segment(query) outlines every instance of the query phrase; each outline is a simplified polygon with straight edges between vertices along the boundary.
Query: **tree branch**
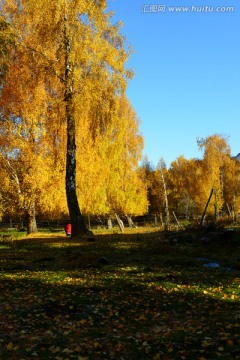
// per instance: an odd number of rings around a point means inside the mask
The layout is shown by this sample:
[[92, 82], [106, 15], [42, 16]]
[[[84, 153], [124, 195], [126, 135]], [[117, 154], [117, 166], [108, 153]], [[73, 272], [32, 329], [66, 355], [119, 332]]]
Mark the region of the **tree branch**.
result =
[[59, 60], [54, 61], [49, 59], [44, 53], [40, 51], [35, 49], [28, 45], [25, 45], [26, 48], [32, 52], [34, 52], [42, 56], [47, 62], [49, 66], [49, 68], [53, 74], [54, 75], [59, 79], [60, 79], [61, 82], [65, 83], [65, 79], [57, 74], [55, 70], [53, 65], [59, 61]]

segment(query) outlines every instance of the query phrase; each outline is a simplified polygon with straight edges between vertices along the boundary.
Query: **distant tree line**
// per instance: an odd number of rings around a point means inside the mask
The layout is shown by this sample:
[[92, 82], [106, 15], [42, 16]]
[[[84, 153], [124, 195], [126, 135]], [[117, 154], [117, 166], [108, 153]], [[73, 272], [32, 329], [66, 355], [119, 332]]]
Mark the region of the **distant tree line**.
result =
[[156, 169], [152, 168], [149, 161], [146, 158], [142, 167], [143, 175], [146, 178], [149, 207], [149, 213], [160, 215], [163, 219], [164, 225], [168, 226], [169, 220], [169, 216], [183, 217], [187, 220], [193, 220], [204, 214], [207, 202], [209, 201], [205, 215], [211, 217], [216, 223], [219, 218], [219, 214], [223, 214], [234, 222], [240, 210], [240, 162], [235, 158], [231, 156], [231, 152], [226, 138], [217, 134], [197, 140], [199, 149], [203, 151], [203, 157], [201, 160], [197, 159], [192, 159], [188, 160], [181, 156], [171, 163], [168, 170], [162, 158]]

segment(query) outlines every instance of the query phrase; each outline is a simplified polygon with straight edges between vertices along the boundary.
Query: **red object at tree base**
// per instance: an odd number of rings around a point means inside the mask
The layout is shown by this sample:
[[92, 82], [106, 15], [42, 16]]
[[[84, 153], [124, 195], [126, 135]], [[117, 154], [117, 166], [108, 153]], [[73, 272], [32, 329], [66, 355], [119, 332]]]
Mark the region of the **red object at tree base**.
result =
[[71, 236], [72, 227], [70, 223], [66, 225], [65, 228], [65, 232], [67, 236]]

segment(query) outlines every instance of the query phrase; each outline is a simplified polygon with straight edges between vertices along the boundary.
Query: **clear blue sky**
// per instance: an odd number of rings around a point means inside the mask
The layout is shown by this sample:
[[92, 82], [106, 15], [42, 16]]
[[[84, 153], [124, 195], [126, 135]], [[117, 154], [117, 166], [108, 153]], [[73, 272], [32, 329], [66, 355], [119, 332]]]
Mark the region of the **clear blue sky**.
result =
[[[202, 158], [202, 153], [198, 150], [197, 138], [205, 138], [216, 133], [227, 137], [233, 157], [240, 152], [240, 0], [208, 0], [204, 1], [196, 0], [187, 1], [181, 0], [108, 0], [109, 8], [115, 12], [114, 20], [122, 20], [124, 24], [121, 31], [135, 50], [129, 61], [128, 66], [134, 68], [136, 77], [129, 83], [127, 94], [141, 122], [140, 128], [145, 141], [144, 155], [148, 156], [150, 162], [155, 166], [161, 157], [165, 160], [167, 167], [182, 154], [188, 159], [193, 158]], [[217, 7], [232, 6], [234, 11], [225, 11], [217, 12]], [[173, 7], [186, 7], [190, 7], [188, 12], [184, 11], [174, 11]], [[157, 9], [150, 6], [158, 5]]]

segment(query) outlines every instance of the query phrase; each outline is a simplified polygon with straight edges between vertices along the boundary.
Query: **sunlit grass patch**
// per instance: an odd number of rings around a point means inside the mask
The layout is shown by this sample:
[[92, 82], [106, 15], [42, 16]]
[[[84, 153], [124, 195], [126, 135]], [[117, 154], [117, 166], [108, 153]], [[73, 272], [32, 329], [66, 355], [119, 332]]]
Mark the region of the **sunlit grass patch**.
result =
[[76, 247], [81, 247], [82, 245], [81, 243], [77, 242], [59, 242], [53, 243], [54, 242], [50, 243], [45, 244], [50, 248], [61, 248], [59, 249], [63, 248]]
[[12, 248], [8, 245], [0, 244], [0, 250], [8, 250]]

